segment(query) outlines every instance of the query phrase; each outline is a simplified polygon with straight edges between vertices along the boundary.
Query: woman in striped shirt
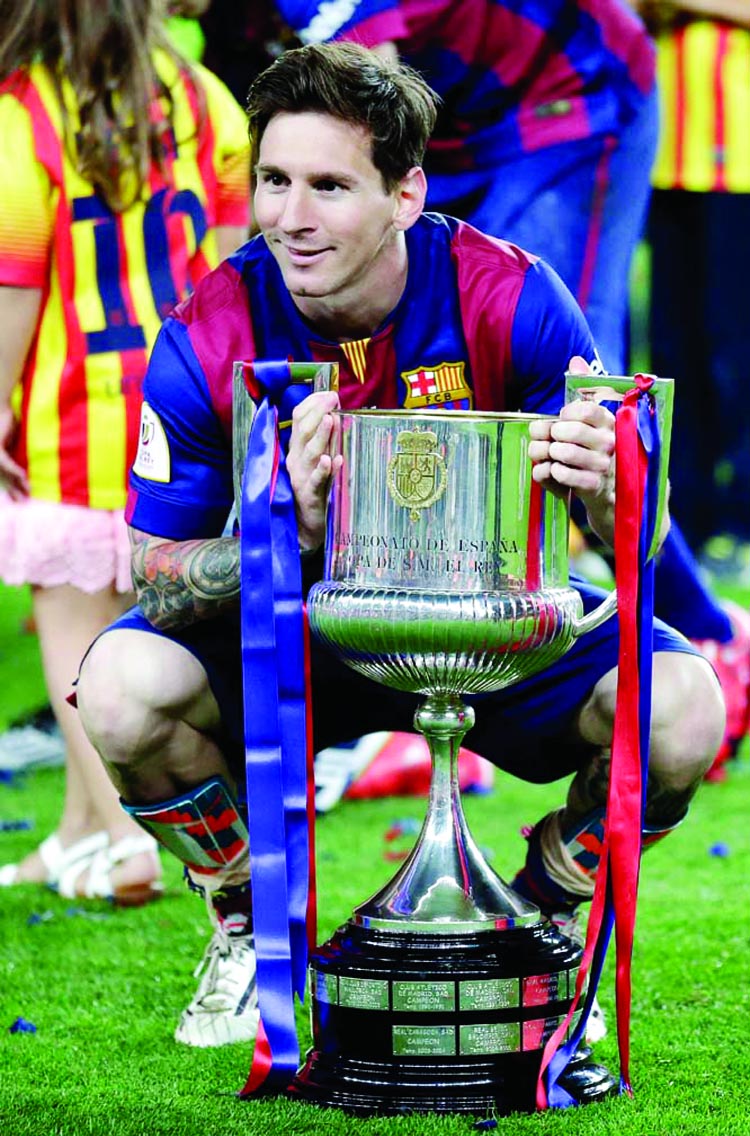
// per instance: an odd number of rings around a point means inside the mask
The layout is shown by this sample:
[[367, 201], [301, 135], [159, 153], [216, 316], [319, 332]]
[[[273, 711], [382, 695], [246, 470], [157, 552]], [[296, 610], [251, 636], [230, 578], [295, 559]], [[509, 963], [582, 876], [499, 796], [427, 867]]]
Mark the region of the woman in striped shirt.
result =
[[63, 895], [112, 896], [122, 903], [142, 903], [158, 894], [160, 867], [153, 842], [121, 811], [117, 798], [66, 697], [88, 643], [130, 602], [129, 549], [122, 515], [128, 473], [137, 445], [142, 381], [149, 352], [162, 319], [210, 268], [245, 238], [249, 223], [249, 151], [244, 115], [229, 92], [210, 72], [181, 58], [163, 33], [166, 5], [154, 0], [5, 0], [0, 17], [0, 428], [0, 577], [7, 584], [30, 584], [48, 692], [67, 745], [66, 800], [57, 830], [19, 864], [0, 868], [0, 884], [53, 883]]

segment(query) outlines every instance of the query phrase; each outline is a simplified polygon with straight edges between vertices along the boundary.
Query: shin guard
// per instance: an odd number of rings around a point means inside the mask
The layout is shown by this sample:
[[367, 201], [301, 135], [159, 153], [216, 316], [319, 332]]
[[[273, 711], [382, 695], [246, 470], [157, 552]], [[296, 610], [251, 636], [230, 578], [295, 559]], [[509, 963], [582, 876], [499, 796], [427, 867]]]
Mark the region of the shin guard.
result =
[[605, 811], [603, 807], [593, 810], [576, 823], [563, 831], [561, 825], [563, 808], [550, 813], [534, 826], [528, 838], [528, 847], [525, 865], [512, 882], [512, 887], [522, 895], [537, 904], [544, 915], [570, 908], [593, 897], [596, 875], [602, 848]]
[[678, 827], [680, 826], [685, 818], [684, 816], [676, 822], [666, 827], [644, 826], [642, 833], [642, 852], [644, 852], [649, 848], [663, 839]]
[[249, 878], [248, 851], [248, 830], [237, 803], [223, 778], [215, 777], [169, 801], [148, 805], [134, 805], [122, 802], [124, 809], [164, 847], [201, 878], [214, 876], [223, 883], [238, 883]]

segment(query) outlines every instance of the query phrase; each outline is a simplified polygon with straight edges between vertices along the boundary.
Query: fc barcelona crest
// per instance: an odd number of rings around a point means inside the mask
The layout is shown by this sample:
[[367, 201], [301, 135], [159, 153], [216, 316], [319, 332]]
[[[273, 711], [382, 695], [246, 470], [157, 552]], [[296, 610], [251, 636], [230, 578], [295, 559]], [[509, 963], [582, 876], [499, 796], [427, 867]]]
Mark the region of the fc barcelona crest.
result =
[[435, 366], [424, 366], [400, 373], [406, 387], [403, 404], [405, 409], [421, 409], [432, 406], [443, 409], [472, 409], [473, 403], [472, 392], [467, 380], [465, 363], [461, 361], [443, 362]]
[[437, 451], [438, 437], [431, 431], [416, 432], [404, 431], [396, 437], [397, 451], [389, 461], [387, 469], [387, 486], [393, 500], [399, 505], [409, 509], [412, 521], [419, 520], [419, 511], [432, 505], [442, 497], [447, 484], [447, 468], [443, 457]]

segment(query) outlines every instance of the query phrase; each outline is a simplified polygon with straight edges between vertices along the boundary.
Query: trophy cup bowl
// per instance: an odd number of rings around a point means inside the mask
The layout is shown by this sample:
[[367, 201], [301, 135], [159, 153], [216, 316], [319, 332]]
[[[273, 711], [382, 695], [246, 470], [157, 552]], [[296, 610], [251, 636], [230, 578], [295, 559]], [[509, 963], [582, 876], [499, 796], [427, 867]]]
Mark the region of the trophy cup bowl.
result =
[[[492, 871], [467, 829], [458, 790], [457, 758], [462, 738], [474, 721], [474, 711], [461, 695], [502, 689], [551, 665], [584, 633], [615, 611], [614, 595], [584, 617], [580, 596], [568, 583], [568, 505], [533, 482], [528, 451], [530, 421], [539, 415], [431, 410], [427, 412], [366, 410], [338, 413], [334, 449], [344, 461], [333, 483], [328, 507], [324, 579], [310, 590], [308, 608], [311, 631], [351, 668], [386, 686], [424, 696], [413, 721], [430, 746], [433, 770], [427, 813], [415, 846], [393, 879], [310, 957], [313, 1045], [290, 1090], [294, 1096], [358, 1113], [532, 1111], [543, 1047], [570, 1009], [582, 951]], [[560, 1078], [576, 1101], [596, 1100], [616, 1089], [612, 1076], [581, 1053]]]

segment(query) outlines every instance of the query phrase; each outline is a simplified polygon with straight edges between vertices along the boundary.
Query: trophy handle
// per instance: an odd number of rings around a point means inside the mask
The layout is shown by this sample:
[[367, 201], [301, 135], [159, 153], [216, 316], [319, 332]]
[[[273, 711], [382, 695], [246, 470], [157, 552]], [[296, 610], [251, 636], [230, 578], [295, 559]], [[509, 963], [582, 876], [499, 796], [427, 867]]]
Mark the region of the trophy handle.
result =
[[[252, 372], [252, 362], [236, 360], [233, 364], [232, 385], [232, 431], [234, 514], [239, 515], [242, 490], [250, 430], [255, 416], [256, 406], [247, 389], [246, 371]], [[338, 390], [338, 363], [288, 362], [290, 384], [308, 384], [311, 393], [323, 390]]]
[[[668, 474], [674, 399], [674, 380], [670, 378], [655, 378], [649, 392], [656, 410], [660, 441], [657, 480], [657, 495], [656, 514], [653, 536], [647, 559], [651, 559], [659, 549], [659, 538], [668, 497]], [[581, 375], [566, 373], [565, 404], [580, 399], [599, 402], [608, 401], [621, 402], [625, 394], [635, 386], [635, 378], [627, 376], [593, 375]]]
[[[652, 544], [648, 554], [648, 560], [658, 551], [662, 521], [668, 494], [668, 468], [672, 421], [674, 390], [674, 380], [665, 378], [655, 378], [649, 393], [654, 400], [660, 433], [656, 519]], [[566, 403], [579, 399], [594, 401], [622, 401], [625, 393], [633, 389], [634, 379], [628, 376], [611, 376], [579, 375], [568, 373], [566, 377]], [[572, 624], [575, 638], [599, 626], [617, 610], [617, 593], [613, 590], [598, 607]]]
[[617, 611], [617, 593], [614, 589], [595, 609], [578, 619], [574, 619], [572, 623], [573, 637], [577, 638], [589, 631], [593, 630], [598, 627]]

